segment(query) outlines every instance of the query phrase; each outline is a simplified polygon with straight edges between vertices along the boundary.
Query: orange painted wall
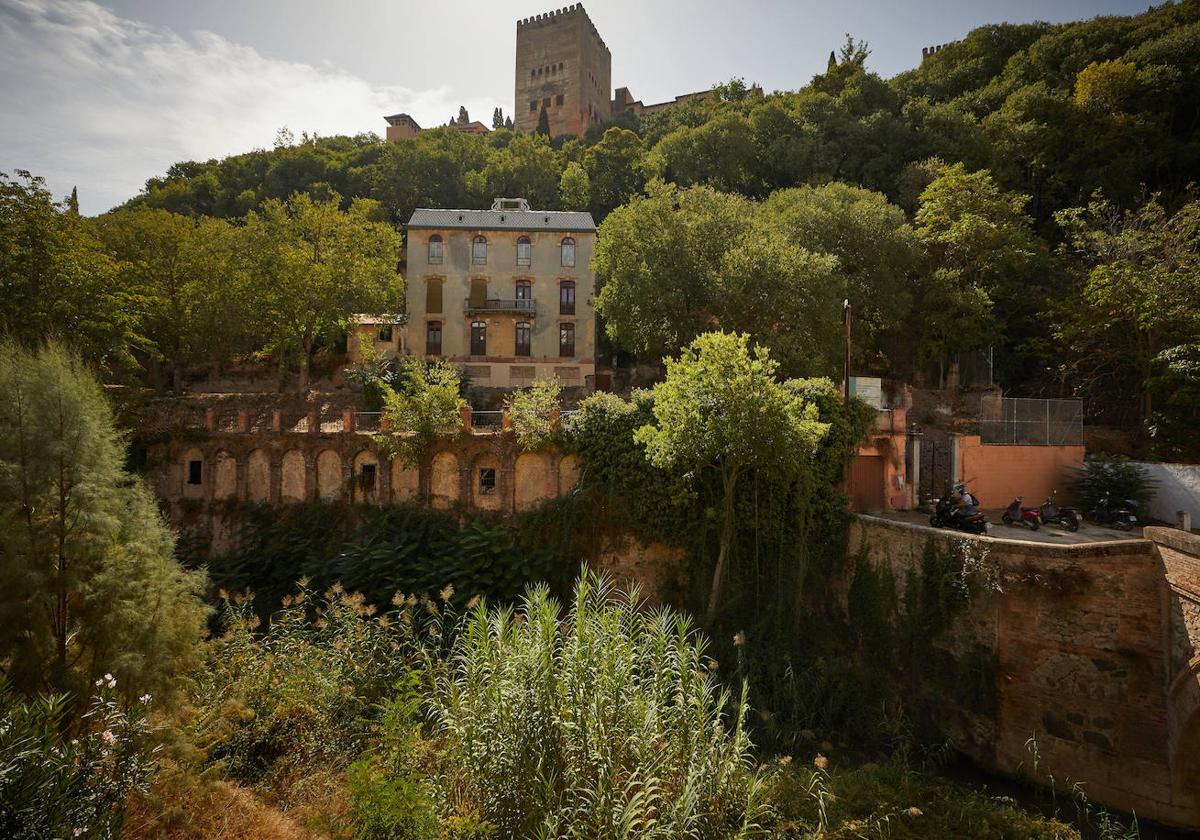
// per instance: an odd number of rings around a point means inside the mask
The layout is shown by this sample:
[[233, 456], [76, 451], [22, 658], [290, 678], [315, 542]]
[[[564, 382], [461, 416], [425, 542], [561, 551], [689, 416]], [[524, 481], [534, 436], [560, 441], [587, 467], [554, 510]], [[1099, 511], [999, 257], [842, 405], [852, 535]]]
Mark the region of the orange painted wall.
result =
[[1058, 490], [1061, 502], [1069, 497], [1065, 485], [1073, 469], [1081, 468], [1084, 462], [1085, 446], [1042, 446], [982, 445], [979, 436], [964, 436], [959, 438], [960, 478], [988, 509], [1003, 509], [1018, 495], [1023, 496], [1025, 506], [1039, 506], [1053, 490]]

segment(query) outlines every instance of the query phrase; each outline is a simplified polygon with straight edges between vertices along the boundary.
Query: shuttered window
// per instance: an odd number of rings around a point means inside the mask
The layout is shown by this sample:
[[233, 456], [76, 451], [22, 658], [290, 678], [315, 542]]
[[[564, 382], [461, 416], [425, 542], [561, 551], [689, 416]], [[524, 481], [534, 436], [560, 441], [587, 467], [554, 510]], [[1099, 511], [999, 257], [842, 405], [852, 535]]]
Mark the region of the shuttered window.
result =
[[483, 278], [472, 278], [471, 282], [469, 302], [470, 306], [475, 307], [484, 307], [487, 297], [487, 280]]
[[431, 313], [439, 314], [443, 312], [443, 282], [439, 279], [428, 281], [427, 286], [426, 312]]

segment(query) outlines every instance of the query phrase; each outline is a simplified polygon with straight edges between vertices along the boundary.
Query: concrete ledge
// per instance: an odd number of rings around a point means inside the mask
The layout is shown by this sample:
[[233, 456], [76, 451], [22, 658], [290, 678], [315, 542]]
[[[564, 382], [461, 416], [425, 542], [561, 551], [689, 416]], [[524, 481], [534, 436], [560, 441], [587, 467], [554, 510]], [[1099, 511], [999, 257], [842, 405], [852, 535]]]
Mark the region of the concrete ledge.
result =
[[[1003, 548], [1006, 554], [1075, 559], [1094, 556], [1133, 555], [1155, 555], [1155, 543], [1149, 539], [1116, 540], [1065, 545], [1028, 539], [1016, 540], [968, 533], [955, 530], [943, 529], [867, 514], [852, 514], [856, 518], [876, 527], [911, 533], [923, 533], [946, 540], [970, 540]], [[1173, 529], [1153, 529], [1169, 531]]]

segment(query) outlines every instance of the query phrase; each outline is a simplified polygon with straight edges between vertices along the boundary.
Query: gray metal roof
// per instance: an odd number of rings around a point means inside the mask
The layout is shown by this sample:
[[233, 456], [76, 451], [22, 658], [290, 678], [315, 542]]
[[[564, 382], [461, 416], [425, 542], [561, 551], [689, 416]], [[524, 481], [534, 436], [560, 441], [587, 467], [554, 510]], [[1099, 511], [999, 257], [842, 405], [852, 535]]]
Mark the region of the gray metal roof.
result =
[[571, 211], [431, 209], [417, 208], [408, 222], [410, 228], [500, 230], [539, 230], [585, 232], [596, 232], [596, 226], [590, 213]]

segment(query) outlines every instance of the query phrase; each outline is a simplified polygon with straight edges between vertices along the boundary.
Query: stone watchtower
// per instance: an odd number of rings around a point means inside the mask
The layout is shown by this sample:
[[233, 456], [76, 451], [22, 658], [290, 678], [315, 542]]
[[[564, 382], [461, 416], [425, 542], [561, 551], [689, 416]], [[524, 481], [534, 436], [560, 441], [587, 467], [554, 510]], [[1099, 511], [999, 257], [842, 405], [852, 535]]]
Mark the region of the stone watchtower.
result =
[[526, 132], [535, 132], [542, 108], [547, 112], [551, 136], [562, 134], [582, 135], [588, 126], [611, 119], [611, 54], [581, 4], [576, 5], [517, 21], [515, 102], [514, 111], [516, 128]]

